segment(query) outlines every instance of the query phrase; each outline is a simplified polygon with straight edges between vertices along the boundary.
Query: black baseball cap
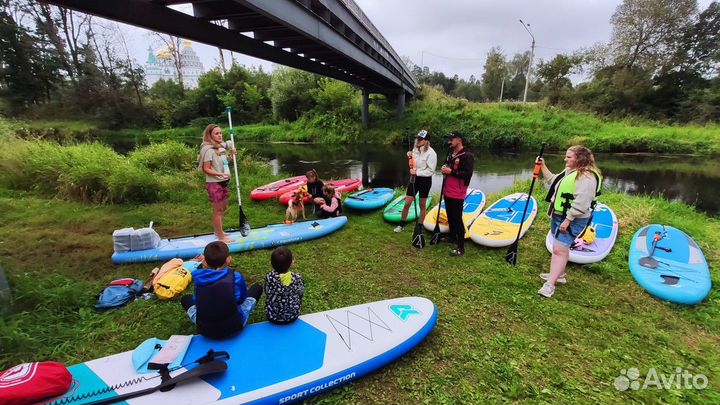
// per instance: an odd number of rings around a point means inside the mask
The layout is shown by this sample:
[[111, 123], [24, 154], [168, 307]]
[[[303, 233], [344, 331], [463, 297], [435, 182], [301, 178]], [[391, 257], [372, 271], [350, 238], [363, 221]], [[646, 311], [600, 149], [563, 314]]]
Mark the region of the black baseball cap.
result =
[[448, 139], [458, 138], [462, 140], [463, 142], [465, 141], [465, 137], [461, 132], [457, 131], [452, 131], [447, 135]]

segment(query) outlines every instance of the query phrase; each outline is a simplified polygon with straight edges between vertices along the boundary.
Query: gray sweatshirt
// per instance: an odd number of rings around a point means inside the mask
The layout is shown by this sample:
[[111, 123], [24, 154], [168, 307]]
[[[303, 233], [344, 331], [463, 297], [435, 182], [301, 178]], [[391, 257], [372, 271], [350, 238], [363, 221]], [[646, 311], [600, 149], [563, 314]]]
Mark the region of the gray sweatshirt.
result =
[[[572, 221], [577, 218], [588, 218], [590, 215], [590, 206], [596, 194], [597, 186], [597, 178], [591, 173], [587, 172], [578, 176], [575, 182], [574, 199], [572, 200], [571, 207], [566, 214], [566, 219]], [[547, 189], [550, 187], [559, 174], [554, 174], [548, 170], [543, 170], [543, 175], [545, 179], [544, 183]], [[550, 207], [549, 214], [553, 213], [554, 202], [557, 197], [557, 189], [556, 194], [553, 196]], [[569, 169], [564, 169], [570, 173]]]

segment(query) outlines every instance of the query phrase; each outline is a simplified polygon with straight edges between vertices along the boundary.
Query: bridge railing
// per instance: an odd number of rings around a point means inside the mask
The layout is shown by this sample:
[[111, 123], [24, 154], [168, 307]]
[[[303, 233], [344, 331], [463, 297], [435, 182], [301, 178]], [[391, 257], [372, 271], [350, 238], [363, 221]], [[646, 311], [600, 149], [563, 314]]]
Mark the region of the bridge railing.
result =
[[382, 46], [381, 48], [386, 58], [388, 57], [387, 53], [389, 52], [398, 64], [402, 66], [404, 73], [405, 71], [414, 82], [415, 80], [409, 69], [404, 63], [394, 50], [393, 48], [385, 38], [355, 2], [354, 0], [337, 0], [343, 4], [374, 37], [379, 41]]

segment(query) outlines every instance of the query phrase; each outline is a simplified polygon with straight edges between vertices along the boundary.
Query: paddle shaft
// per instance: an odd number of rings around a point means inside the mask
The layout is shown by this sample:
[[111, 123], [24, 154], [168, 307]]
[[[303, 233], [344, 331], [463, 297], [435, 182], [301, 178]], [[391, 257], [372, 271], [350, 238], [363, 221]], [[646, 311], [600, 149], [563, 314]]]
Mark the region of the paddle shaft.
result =
[[539, 175], [542, 166], [540, 160], [542, 157], [544, 150], [545, 144], [542, 144], [533, 172], [533, 176], [527, 198], [526, 202], [520, 222], [517, 235], [515, 240], [512, 245], [508, 250], [506, 255], [506, 259], [514, 266], [516, 263], [517, 257], [518, 243], [522, 230], [525, 217], [531, 198], [535, 182]]
[[[237, 164], [236, 154], [233, 152], [233, 165], [237, 196], [239, 208], [239, 228], [245, 232], [245, 228], [249, 228], [248, 220], [243, 211], [241, 197]], [[227, 112], [230, 134], [233, 147], [237, 150], [234, 138], [234, 128], [232, 122], [232, 118], [231, 113], [233, 107], [229, 106], [226, 108]]]
[[[444, 196], [444, 190], [446, 182], [447, 176], [443, 174], [443, 180], [441, 185], [441, 189], [439, 201], [438, 206], [438, 211], [436, 215], [436, 224], [432, 236], [431, 243], [433, 240], [437, 241], [438, 236], [440, 233], [440, 228], [439, 221], [440, 213]], [[448, 150], [447, 157], [446, 155], [446, 163], [451, 155], [452, 150]]]

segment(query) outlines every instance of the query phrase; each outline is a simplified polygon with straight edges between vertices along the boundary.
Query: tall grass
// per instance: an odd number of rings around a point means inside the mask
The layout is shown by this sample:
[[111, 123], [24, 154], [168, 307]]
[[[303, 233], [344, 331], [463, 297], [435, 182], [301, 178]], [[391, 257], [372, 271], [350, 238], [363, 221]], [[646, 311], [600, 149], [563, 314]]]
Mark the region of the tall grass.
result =
[[[149, 145], [135, 150], [127, 157], [120, 155], [107, 146], [99, 143], [88, 143], [69, 146], [63, 146], [53, 142], [20, 139], [10, 136], [0, 140], [0, 185], [17, 190], [36, 191], [48, 196], [53, 196], [69, 200], [92, 203], [151, 203], [161, 201], [178, 201], [188, 197], [184, 191], [202, 188], [203, 176], [196, 170], [197, 151], [176, 141]], [[238, 157], [241, 173], [256, 173], [263, 165], [241, 148]]]

